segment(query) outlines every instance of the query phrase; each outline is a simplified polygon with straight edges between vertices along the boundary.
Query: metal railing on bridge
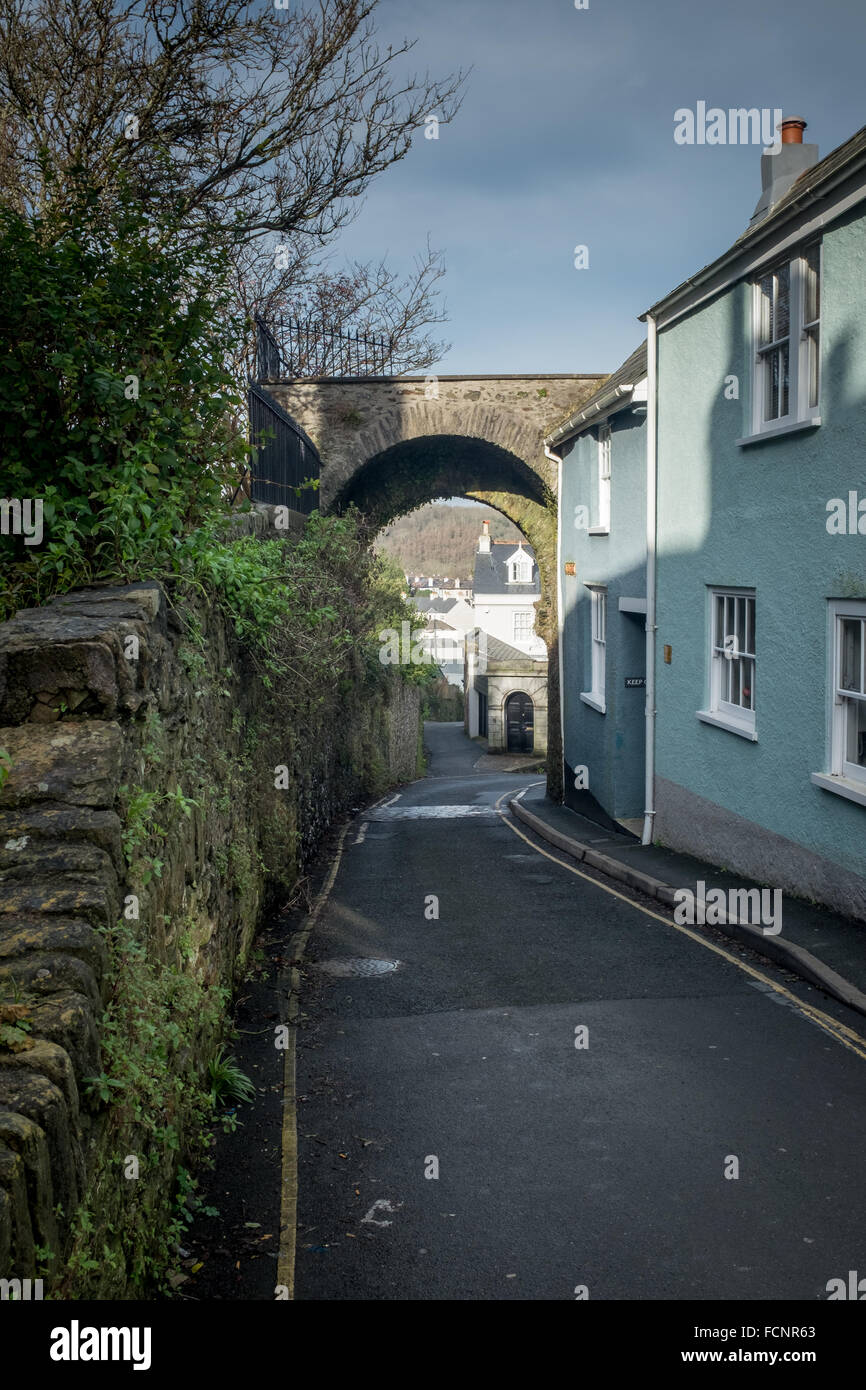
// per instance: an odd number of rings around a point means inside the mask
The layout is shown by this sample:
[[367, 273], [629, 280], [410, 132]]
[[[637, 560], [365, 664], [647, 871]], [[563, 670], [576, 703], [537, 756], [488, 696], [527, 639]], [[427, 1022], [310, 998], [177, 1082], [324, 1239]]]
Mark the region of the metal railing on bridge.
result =
[[255, 318], [256, 334], [256, 375], [259, 382], [274, 381], [282, 377], [301, 378], [324, 377], [379, 376], [392, 374], [393, 341], [363, 333], [331, 328], [322, 323], [279, 316], [273, 317], [267, 322], [257, 314]]
[[320, 459], [315, 445], [295, 421], [265, 392], [251, 382], [248, 388], [250, 441], [257, 451], [250, 467], [250, 497], [252, 502], [281, 505], [308, 515], [318, 506], [318, 489], [310, 484], [320, 477]]

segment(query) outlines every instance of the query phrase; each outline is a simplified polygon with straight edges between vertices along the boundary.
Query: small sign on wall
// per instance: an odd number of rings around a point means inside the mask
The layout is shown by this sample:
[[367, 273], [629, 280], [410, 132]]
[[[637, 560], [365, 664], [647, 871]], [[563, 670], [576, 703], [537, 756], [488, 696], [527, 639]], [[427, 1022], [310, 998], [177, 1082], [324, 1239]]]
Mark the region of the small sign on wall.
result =
[[646, 676], [634, 676], [632, 677], [625, 677], [625, 688], [640, 688], [646, 686]]
[[564, 567], [565, 574], [572, 576], [576, 574], [576, 562], [565, 562]]

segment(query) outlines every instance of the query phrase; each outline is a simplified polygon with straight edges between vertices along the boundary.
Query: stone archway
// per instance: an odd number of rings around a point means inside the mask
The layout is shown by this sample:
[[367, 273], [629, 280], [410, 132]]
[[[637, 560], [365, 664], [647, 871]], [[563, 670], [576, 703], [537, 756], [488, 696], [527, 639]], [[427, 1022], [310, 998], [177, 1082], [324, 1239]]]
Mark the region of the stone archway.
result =
[[603, 374], [571, 375], [396, 377], [291, 379], [260, 384], [311, 438], [321, 456], [320, 508], [335, 511], [354, 503], [380, 527], [436, 497], [456, 495], [481, 501], [505, 515], [521, 530], [536, 553], [543, 595], [537, 606], [536, 630], [548, 647], [548, 792], [558, 801], [562, 796], [559, 709], [556, 549], [556, 463], [545, 454], [544, 438], [558, 422], [578, 408], [605, 379]]
[[535, 553], [541, 581], [541, 598], [536, 604], [536, 630], [548, 647], [548, 790], [558, 800], [561, 795], [561, 764], [559, 738], [559, 701], [556, 602], [556, 501], [548, 482], [519, 457], [486, 440], [449, 435], [420, 436], [394, 444], [365, 461], [331, 500], [329, 510], [341, 510], [354, 504], [379, 528], [438, 497], [461, 496], [484, 503], [508, 518], [523, 533]]

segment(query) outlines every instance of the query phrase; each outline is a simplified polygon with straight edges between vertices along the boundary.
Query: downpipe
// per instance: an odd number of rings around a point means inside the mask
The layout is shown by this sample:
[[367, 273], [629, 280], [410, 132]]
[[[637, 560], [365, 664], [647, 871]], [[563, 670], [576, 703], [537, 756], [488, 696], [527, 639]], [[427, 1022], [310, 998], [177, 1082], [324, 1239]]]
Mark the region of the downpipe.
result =
[[558, 694], [560, 741], [560, 780], [564, 801], [565, 781], [564, 716], [563, 664], [564, 658], [564, 622], [562, 577], [561, 532], [562, 519], [561, 510], [563, 458], [551, 450], [545, 441], [543, 445], [545, 456], [557, 466], [557, 525], [555, 559], [556, 568], [557, 638]]
[[657, 360], [658, 348], [657, 325], [652, 315], [647, 315], [647, 438], [646, 461], [646, 559], [647, 571], [646, 669], [645, 746], [645, 809], [641, 844], [652, 844], [655, 815], [656, 652], [657, 524]]

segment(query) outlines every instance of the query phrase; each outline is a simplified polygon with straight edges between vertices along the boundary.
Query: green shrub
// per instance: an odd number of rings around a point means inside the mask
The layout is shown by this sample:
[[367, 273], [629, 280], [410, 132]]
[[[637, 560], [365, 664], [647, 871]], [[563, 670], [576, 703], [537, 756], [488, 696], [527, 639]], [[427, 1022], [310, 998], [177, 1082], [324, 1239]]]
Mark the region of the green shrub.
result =
[[[400, 597], [404, 578], [392, 560], [371, 550], [372, 530], [357, 511], [351, 508], [344, 516], [311, 514], [301, 537], [294, 542], [245, 538], [226, 545], [221, 520], [190, 535], [175, 551], [174, 562], [179, 580], [223, 608], [266, 683], [287, 679], [286, 699], [307, 705], [320, 703], [337, 689], [340, 680], [364, 678], [373, 681], [382, 677], [380, 632], [407, 621], [417, 627], [417, 612]], [[424, 682], [434, 668], [408, 665], [400, 670], [405, 679]]]
[[236, 423], [242, 404], [226, 365], [243, 325], [228, 309], [226, 258], [220, 251], [181, 239], [170, 225], [150, 226], [131, 200], [120, 198], [110, 223], [96, 217], [95, 200], [84, 198], [61, 229], [0, 206], [0, 437], [3, 497], [42, 501], [42, 544], [26, 546], [24, 536], [0, 536], [0, 620], [24, 604], [43, 602], [54, 593], [98, 579], [130, 580], [165, 571], [182, 537], [220, 507], [223, 491], [236, 476], [247, 448]]
[[233, 1058], [226, 1055], [226, 1048], [222, 1048], [209, 1064], [209, 1074], [211, 1086], [211, 1098], [214, 1106], [230, 1102], [241, 1103], [250, 1103], [255, 1097], [255, 1088], [250, 1078], [239, 1067]]

